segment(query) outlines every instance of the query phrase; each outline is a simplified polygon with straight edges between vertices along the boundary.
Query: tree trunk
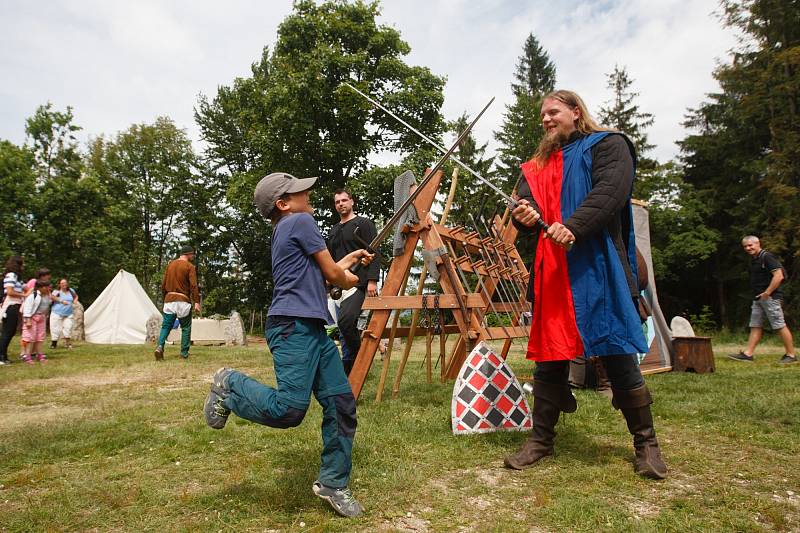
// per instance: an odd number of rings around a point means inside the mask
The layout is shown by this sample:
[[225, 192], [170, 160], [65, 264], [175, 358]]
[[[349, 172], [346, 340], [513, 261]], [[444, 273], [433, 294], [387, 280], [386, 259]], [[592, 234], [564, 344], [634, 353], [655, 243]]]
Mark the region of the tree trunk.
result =
[[724, 279], [719, 262], [719, 257], [715, 256], [714, 267], [717, 273], [715, 277], [716, 281], [716, 287], [719, 309], [720, 323], [722, 326], [730, 329], [730, 325], [727, 307], [725, 286]]

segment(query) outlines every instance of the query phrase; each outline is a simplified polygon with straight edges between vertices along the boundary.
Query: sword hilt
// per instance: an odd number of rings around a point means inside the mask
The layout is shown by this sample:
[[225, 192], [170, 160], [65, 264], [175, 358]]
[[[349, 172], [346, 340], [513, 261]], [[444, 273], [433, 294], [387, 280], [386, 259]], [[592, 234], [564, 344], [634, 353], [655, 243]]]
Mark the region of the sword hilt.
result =
[[[537, 211], [539, 213], [540, 217], [534, 225], [534, 228], [540, 228], [543, 232], [547, 232], [550, 227], [541, 217], [541, 213]], [[509, 209], [512, 210], [520, 204], [512, 199], [509, 203]], [[574, 241], [566, 244], [565, 249], [568, 251], [570, 251], [574, 245]]]

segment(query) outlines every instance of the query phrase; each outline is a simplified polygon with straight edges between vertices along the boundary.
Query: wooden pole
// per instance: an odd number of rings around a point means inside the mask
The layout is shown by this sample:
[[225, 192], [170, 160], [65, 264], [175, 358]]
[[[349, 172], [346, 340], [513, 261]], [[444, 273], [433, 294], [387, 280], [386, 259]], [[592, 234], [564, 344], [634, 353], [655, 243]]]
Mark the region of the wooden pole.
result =
[[[393, 345], [399, 320], [400, 310], [395, 310], [395, 315], [393, 318], [391, 330], [387, 347], [383, 357], [383, 363], [381, 373], [378, 384], [375, 398], [376, 402], [381, 402], [382, 400], [385, 383], [388, 376]], [[405, 274], [399, 293], [400, 295], [404, 295], [405, 293], [410, 272], [410, 268]]]
[[459, 169], [455, 168], [452, 175], [451, 184], [447, 199], [444, 206], [442, 215], [439, 223], [445, 226], [454, 197], [456, 191], [458, 178]]
[[[459, 168], [455, 166], [452, 176], [450, 188], [440, 221], [440, 224], [444, 226], [446, 224], [452, 204], [456, 192], [459, 172]], [[443, 342], [440, 347], [441, 368], [444, 369], [446, 359], [445, 346]], [[444, 335], [444, 324], [440, 323], [442, 330], [442, 335]], [[442, 377], [442, 382], [444, 382], [444, 377]]]
[[[392, 392], [392, 398], [396, 398], [399, 393], [400, 382], [412, 348], [413, 340], [416, 334], [417, 324], [420, 312], [419, 308], [412, 311], [411, 323], [404, 350], [393, 385]], [[423, 265], [420, 275], [419, 281], [416, 294], [421, 296], [424, 285], [426, 279], [427, 271], [426, 265]]]
[[433, 337], [432, 330], [429, 323], [426, 334], [426, 349], [425, 362], [427, 384], [432, 384], [432, 345]]
[[444, 324], [441, 324], [442, 329], [440, 333], [440, 382], [443, 383], [446, 381], [445, 362], [447, 336], [444, 331]]

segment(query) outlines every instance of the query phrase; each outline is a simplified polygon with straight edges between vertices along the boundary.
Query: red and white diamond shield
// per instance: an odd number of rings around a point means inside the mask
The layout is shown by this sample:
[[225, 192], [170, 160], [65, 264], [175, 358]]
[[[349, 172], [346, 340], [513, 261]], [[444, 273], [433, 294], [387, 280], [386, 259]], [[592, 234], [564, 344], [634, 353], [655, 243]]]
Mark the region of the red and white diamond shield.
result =
[[532, 429], [532, 423], [530, 409], [520, 384], [509, 366], [485, 342], [479, 342], [467, 357], [460, 371], [454, 387], [451, 408], [452, 430], [455, 435], [503, 431], [523, 431]]

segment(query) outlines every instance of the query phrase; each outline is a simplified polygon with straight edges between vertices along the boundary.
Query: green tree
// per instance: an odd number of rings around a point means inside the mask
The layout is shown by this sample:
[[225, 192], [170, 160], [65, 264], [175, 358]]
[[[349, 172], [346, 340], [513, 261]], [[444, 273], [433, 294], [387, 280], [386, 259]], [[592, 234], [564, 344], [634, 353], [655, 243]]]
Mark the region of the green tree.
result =
[[[368, 177], [369, 155], [381, 150], [409, 154], [418, 150], [419, 139], [393, 119], [341, 84], [346, 81], [369, 93], [428, 136], [438, 137], [445, 127], [440, 113], [444, 80], [423, 67], [409, 66], [403, 59], [411, 50], [394, 28], [378, 25], [379, 3], [330, 1], [319, 4], [306, 0], [296, 2], [292, 13], [281, 23], [273, 52], [265, 48], [259, 61], [252, 65], [252, 77], [235, 80], [231, 86], [220, 88], [213, 100], [201, 95], [195, 116], [208, 147], [207, 154], [213, 169], [227, 174], [227, 202], [237, 219], [228, 226], [231, 241], [244, 275], [244, 292], [253, 308], [265, 306], [271, 294], [269, 243], [270, 228], [253, 212], [252, 193], [259, 178], [278, 169], [299, 176], [320, 176], [312, 201], [324, 218], [324, 228], [336, 220], [331, 205], [332, 190], [349, 185], [354, 178]], [[386, 189], [368, 191], [369, 199], [386, 194], [391, 198], [391, 186], [384, 177], [373, 183]], [[360, 211], [371, 211], [373, 207], [362, 201]], [[385, 220], [387, 211], [369, 214]]]
[[31, 227], [30, 206], [35, 195], [36, 185], [35, 159], [33, 153], [25, 147], [19, 147], [8, 141], [0, 140], [0, 202], [4, 207], [0, 212], [0, 260], [4, 261], [9, 255], [22, 253], [27, 249]]
[[[486, 185], [463, 169], [459, 168], [457, 187], [449, 217], [448, 225], [464, 225], [470, 228], [473, 224], [469, 215], [473, 213], [477, 217], [476, 198], [486, 197], [486, 203], [489, 213], [484, 213], [489, 216], [494, 207], [500, 205], [499, 196]], [[456, 153], [458, 158], [480, 175], [487, 179], [491, 179], [491, 169], [494, 162], [494, 157], [485, 157], [488, 142], [479, 146], [472, 132], [460, 145]], [[449, 124], [450, 130], [457, 135], [464, 131], [471, 120], [465, 112], [457, 119]], [[452, 173], [448, 173], [441, 190], [448, 191]]]
[[655, 122], [652, 114], [641, 111], [635, 99], [640, 95], [631, 89], [633, 82], [624, 66], [620, 68], [616, 64], [612, 73], [607, 74], [607, 88], [612, 91], [612, 98], [601, 107], [598, 114], [599, 121], [604, 125], [622, 132], [628, 136], [635, 146], [638, 158], [637, 168], [641, 170], [653, 169], [656, 165], [655, 161], [644, 156], [655, 147], [649, 143], [646, 130]]
[[199, 183], [198, 162], [186, 133], [180, 129], [167, 117], [160, 117], [152, 124], [137, 124], [118, 134], [112, 141], [96, 140], [92, 145], [88, 159], [94, 166], [93, 171], [111, 199], [108, 216], [109, 222], [115, 227], [125, 229], [126, 235], [119, 252], [120, 263], [137, 276], [144, 287], [153, 296], [158, 296], [162, 270], [179, 244], [187, 238], [187, 213], [206, 208], [206, 204], [189, 201], [194, 194], [196, 202], [208, 202], [206, 194], [197, 191], [210, 180]]
[[709, 209], [705, 224], [721, 233], [722, 237], [711, 259], [706, 282], [715, 289], [714, 309], [725, 325], [743, 323], [749, 305], [745, 256], [741, 253], [740, 239], [747, 233], [761, 236], [762, 245], [783, 258], [790, 273], [790, 282], [785, 286], [787, 317], [796, 317], [799, 309], [797, 282], [800, 276], [800, 218], [798, 214], [800, 178], [800, 123], [798, 115], [800, 92], [800, 10], [796, 1], [782, 0], [747, 0], [735, 2], [726, 0], [721, 3], [723, 23], [742, 32], [743, 38], [730, 63], [722, 65], [713, 73], [722, 88], [689, 114], [686, 124], [695, 132], [680, 143], [686, 167], [686, 180], [695, 187], [699, 199]]
[[63, 112], [54, 110], [51, 102], [38, 107], [34, 115], [26, 120], [26, 133], [36, 160], [39, 176], [39, 182], [42, 183], [54, 177], [67, 177], [75, 179], [79, 178], [82, 168], [81, 156], [75, 134], [83, 128], [73, 124], [74, 116], [70, 105]]
[[212, 171], [202, 160], [198, 159], [194, 162], [193, 176], [178, 193], [182, 200], [179, 219], [180, 237], [194, 246], [198, 252], [195, 260], [203, 305], [203, 313], [207, 315], [217, 313], [226, 315], [235, 310], [241, 310], [241, 294], [237, 285], [237, 269], [232, 246], [232, 234], [229, 228], [230, 220], [237, 215], [225, 202], [227, 180], [223, 179], [220, 173]]
[[512, 82], [512, 92], [517, 93], [523, 92], [530, 95], [547, 93], [554, 89], [556, 80], [556, 69], [545, 49], [539, 43], [532, 33], [527, 38], [523, 47], [523, 54], [519, 59], [514, 77], [516, 82]]
[[519, 165], [530, 159], [544, 134], [539, 115], [543, 96], [555, 88], [556, 70], [549, 56], [532, 32], [525, 41], [523, 52], [518, 61], [511, 86], [514, 100], [507, 106], [501, 129], [494, 135], [499, 143], [496, 172], [502, 181], [497, 185], [509, 190], [516, 182], [520, 174]]
[[89, 303], [102, 291], [120, 266], [118, 255], [122, 240], [122, 231], [110, 224], [107, 216], [111, 207], [106, 189], [94, 177], [84, 176], [77, 180], [67, 179], [50, 179], [40, 187], [31, 204], [34, 231], [29, 241], [26, 259], [30, 266], [48, 266], [56, 277], [66, 276], [79, 291], [84, 304]]
[[116, 266], [115, 253], [120, 241], [114, 238], [114, 231], [106, 217], [108, 204], [106, 192], [96, 180], [85, 174], [83, 156], [75, 136], [81, 128], [75, 124], [71, 106], [62, 112], [47, 104], [38, 108], [32, 117], [26, 120], [28, 164], [17, 167], [28, 169], [17, 174], [18, 184], [9, 184], [8, 192], [15, 194], [14, 204], [17, 220], [24, 220], [28, 230], [15, 248], [25, 255], [29, 268], [48, 266], [56, 276], [67, 276], [80, 293], [84, 302], [91, 302], [109, 280]]
[[671, 162], [656, 167], [650, 171], [650, 180], [637, 182], [638, 198], [646, 200], [648, 205], [651, 251], [661, 307], [669, 317], [689, 311], [700, 314], [702, 303], [696, 295], [707, 294], [706, 277], [709, 261], [721, 237], [720, 231], [703, 224], [708, 212], [707, 206], [699, 200], [692, 186], [683, 180], [684, 171], [678, 164]]

